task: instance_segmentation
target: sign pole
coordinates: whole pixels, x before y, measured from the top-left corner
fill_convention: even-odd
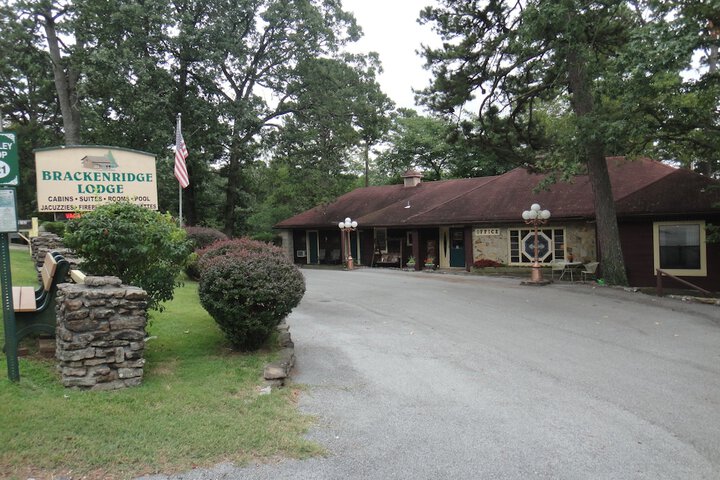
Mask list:
[[[182,196],[182,188],[179,184],[179,227],[182,228],[183,226],[183,217]]]
[[[15,317],[12,299],[12,285],[9,252],[9,241],[7,232],[0,234],[0,281],[2,284],[2,304],[4,324],[5,342],[5,352],[7,363],[8,378],[12,381],[16,382],[20,380],[19,367],[17,353],[16,328]]]
[[[179,227],[182,228],[183,226],[183,212],[182,191],[183,189],[179,182],[178,184],[179,190]],[[178,113],[177,116],[176,135],[180,135],[179,134],[181,127],[181,113]],[[177,155],[177,148],[179,147],[176,143],[176,157]],[[177,162],[177,158],[175,161]]]
[[[12,286],[8,232],[17,231],[17,217],[15,199],[15,192],[13,188],[0,188],[0,279],[5,340],[5,351],[9,379],[16,382],[20,380],[17,352],[17,342],[15,317],[12,294]]]
[[[18,231],[16,196],[15,187],[19,182],[19,160],[16,133],[3,131],[3,118],[0,114],[0,280],[5,341],[5,353],[7,361],[8,377],[11,381],[16,382],[20,380],[17,352],[17,335],[12,294],[12,284],[9,245],[9,233]]]

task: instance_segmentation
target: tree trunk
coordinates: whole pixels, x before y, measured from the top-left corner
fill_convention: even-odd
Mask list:
[[[370,146],[368,140],[364,140],[364,151],[365,173],[365,187],[369,187],[369,150]]]
[[[231,153],[228,168],[228,180],[226,190],[226,200],[224,212],[224,232],[229,236],[234,236],[235,222],[235,209],[238,197],[237,192],[237,184],[239,176],[239,162],[235,153]]]
[[[55,85],[63,121],[63,126],[66,145],[77,145],[81,144],[80,129],[80,115],[77,88],[78,75],[70,65],[65,67],[60,51],[59,42],[56,31],[54,18],[51,11],[47,10],[39,14],[44,19],[44,29],[46,34],[53,71]]]
[[[718,48],[717,41],[720,34],[720,26],[715,26],[713,22],[710,19],[708,22],[708,28],[712,42],[709,48],[708,61],[709,73],[712,74],[717,71],[718,57]]]
[[[229,236],[235,236],[235,214],[236,204],[238,200],[238,190],[241,179],[240,164],[240,149],[237,144],[241,141],[237,137],[235,132],[231,143],[227,173],[226,199],[224,211],[224,232]]]
[[[599,259],[604,279],[610,284],[621,285],[628,284],[623,258],[615,207],[610,180],[604,153],[604,143],[598,136],[586,131],[588,123],[586,117],[593,113],[594,106],[591,88],[586,69],[586,61],[576,48],[571,47],[567,55],[567,64],[572,107],[581,127],[580,135],[583,140],[587,161],[588,174],[593,192],[597,231]]]

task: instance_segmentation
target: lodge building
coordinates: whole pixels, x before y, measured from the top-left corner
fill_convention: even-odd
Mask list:
[[[359,223],[357,229],[350,234],[350,252],[356,264],[370,266],[403,267],[411,256],[417,260],[416,269],[428,262],[440,268],[470,269],[477,260],[487,259],[511,266],[528,266],[533,262],[535,234],[520,216],[536,202],[553,214],[539,232],[540,263],[572,260],[585,262],[599,261],[602,274],[602,253],[598,248],[592,190],[587,175],[577,175],[567,182],[552,183],[543,188],[548,176],[518,168],[499,176],[424,182],[418,172],[408,171],[404,176],[404,184],[359,188],[326,205],[321,205],[280,222],[276,226],[287,254],[298,264],[329,264],[342,262],[342,238],[338,223],[349,217]],[[645,158],[630,160],[623,157],[609,157],[607,161],[614,196],[624,260],[630,284],[636,286],[654,286],[658,268],[712,291],[720,291],[720,243],[708,243],[708,225],[720,225],[720,182],[684,169],[679,169]]]

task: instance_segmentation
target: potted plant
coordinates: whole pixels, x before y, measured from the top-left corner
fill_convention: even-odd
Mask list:
[[[410,256],[407,261],[406,265],[408,269],[413,269],[415,268],[415,264],[416,262],[413,256]]]
[[[430,258],[426,258],[424,262],[424,267],[425,269],[434,270],[435,268],[434,258],[432,257],[428,257]]]

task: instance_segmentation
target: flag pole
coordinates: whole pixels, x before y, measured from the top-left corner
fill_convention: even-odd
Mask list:
[[[179,196],[179,227],[182,228],[183,226],[183,214],[182,193],[182,189],[183,191],[182,185],[178,182]],[[178,113],[177,116],[176,137],[179,133],[181,128],[181,113]],[[177,144],[175,148],[178,148]],[[177,156],[177,151],[176,154]]]

